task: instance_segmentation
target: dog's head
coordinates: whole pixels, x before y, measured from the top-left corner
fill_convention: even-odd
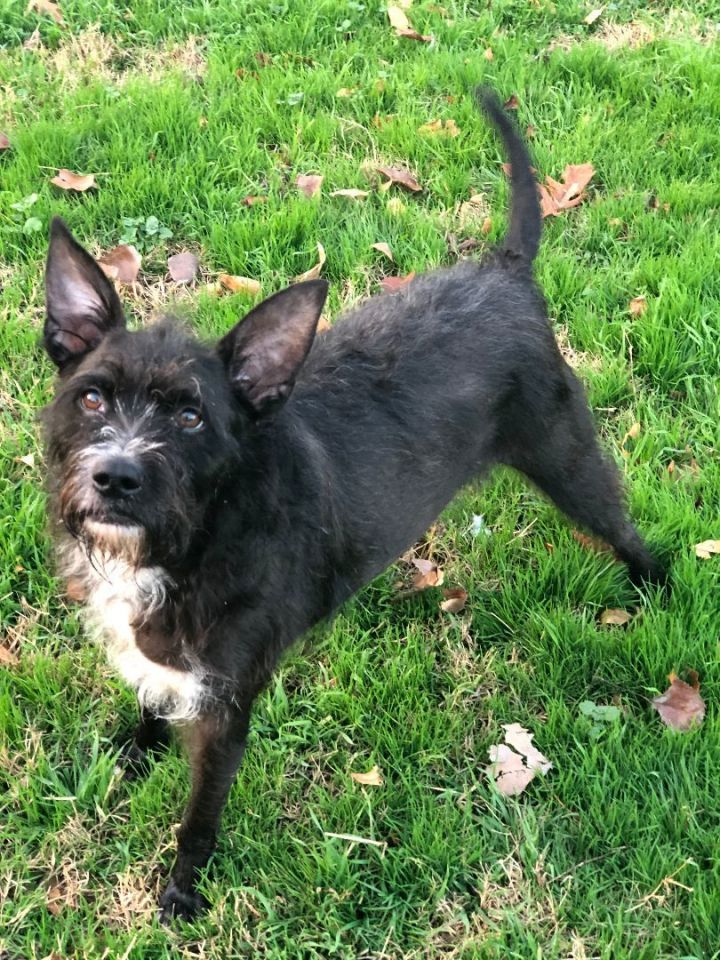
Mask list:
[[[55,397],[44,413],[51,489],[56,516],[70,534],[94,551],[155,563],[179,561],[203,526],[206,510],[224,481],[253,457],[253,438],[262,422],[285,402],[311,345],[328,286],[321,280],[292,286],[260,304],[215,345],[202,344],[169,321],[135,332],[127,330],[122,307],[114,288],[93,258],[76,242],[59,218],[52,224],[46,275],[45,349],[60,371]],[[237,496],[252,496],[252,490],[236,491]]]

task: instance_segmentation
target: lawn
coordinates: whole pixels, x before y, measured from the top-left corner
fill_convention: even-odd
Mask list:
[[[288,0],[279,3],[64,0],[63,25],[15,0],[0,0],[0,128],[12,145],[0,153],[0,954],[3,960],[87,958],[494,958],[704,960],[720,956],[720,665],[720,558],[699,559],[693,545],[720,536],[719,396],[720,360],[720,12],[716,0],[609,4],[592,24],[583,22],[594,5],[561,0],[415,1],[406,16],[432,44],[396,37],[378,0]],[[253,302],[242,294],[217,296],[211,286],[221,272],[258,279],[267,295],[313,265],[323,244],[331,323],[343,307],[378,291],[380,279],[453,262],[463,240],[476,239],[476,257],[503,234],[508,195],[499,145],[474,107],[470,89],[483,80],[516,97],[539,172],[559,179],[566,164],[592,162],[596,171],[584,203],[548,220],[537,270],[561,344],[586,384],[605,444],[624,471],[632,514],[647,537],[673,565],[673,593],[634,590],[612,557],[582,545],[560,514],[509,471],[457,498],[421,547],[470,598],[463,612],[443,613],[438,589],[402,598],[411,566],[401,560],[289,657],[256,709],[248,753],[226,812],[224,833],[203,887],[214,907],[194,926],[160,927],[154,909],[189,783],[182,753],[176,748],[140,783],[126,784],[116,773],[118,747],[136,716],[132,694],[111,675],[51,572],[36,411],[50,398],[53,374],[38,345],[43,315],[42,272],[49,218],[58,212],[96,255],[134,234],[144,259],[139,285],[123,290],[130,317],[140,325],[162,310],[177,310],[208,336],[226,330]],[[527,727],[554,767],[516,799],[501,797],[487,778],[488,750],[515,721]],[[672,672],[698,671],[708,710],[703,726],[684,735],[667,730],[649,704]],[[204,273],[189,291],[168,281],[166,257],[180,249],[198,253]],[[48,180],[62,167],[96,175],[98,187],[80,195],[58,191]],[[423,191],[383,190],[376,165],[408,165]],[[619,718],[597,730],[579,706],[584,701],[620,707]],[[294,178],[311,173],[325,176],[319,197],[304,197]],[[455,121],[457,137],[418,132],[436,119]],[[384,784],[364,787],[350,777],[378,765]],[[632,614],[625,627],[599,623],[607,607]],[[369,192],[365,200],[329,195],[351,187]],[[395,263],[371,245],[389,243]]]

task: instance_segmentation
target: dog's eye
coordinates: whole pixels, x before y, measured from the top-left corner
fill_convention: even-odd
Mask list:
[[[81,394],[80,401],[84,409],[94,412],[102,410],[104,405],[101,393],[96,389],[90,389]]]
[[[190,431],[195,431],[199,429],[203,426],[203,419],[200,413],[196,410],[192,408],[185,408],[176,415],[176,421],[181,428]]]

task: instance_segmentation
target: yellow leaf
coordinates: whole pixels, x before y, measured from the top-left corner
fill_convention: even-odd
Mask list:
[[[610,608],[603,611],[600,617],[600,623],[603,625],[617,625],[621,626],[629,623],[632,618],[630,614],[626,611],[621,609]]]
[[[380,771],[376,764],[371,770],[366,773],[351,772],[350,775],[351,779],[356,782],[363,785],[382,786],[384,781]]]
[[[247,277],[223,274],[219,274],[218,280],[222,288],[234,293],[241,293],[250,296],[257,296],[261,290],[261,285],[257,280]]]
[[[701,559],[710,559],[712,555],[720,554],[720,540],[707,540],[695,545],[695,552],[697,557]]]
[[[391,249],[388,244],[383,242],[371,244],[372,248],[380,252],[389,259],[394,262],[394,257],[392,253]]]
[[[326,260],[326,256],[324,248],[322,244],[318,242],[317,246],[319,261],[312,268],[294,278],[294,282],[303,282],[318,279],[322,268]]]

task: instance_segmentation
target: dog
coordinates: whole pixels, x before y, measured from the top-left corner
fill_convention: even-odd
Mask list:
[[[504,142],[511,164],[511,206],[508,236],[484,264],[467,261],[416,278],[401,291],[372,298],[316,338],[316,327],[328,290],[323,279],[298,283],[266,299],[215,344],[201,343],[170,320],[130,333],[114,286],[59,219],[53,220],[46,272],[45,350],[60,371],[54,398],[44,412],[50,510],[57,534],[58,571],[84,596],[88,628],[102,640],[111,664],[137,692],[142,712],[129,759],[138,764],[165,739],[168,723],[181,726],[189,746],[192,792],[178,833],[176,861],[160,903],[160,919],[190,918],[207,906],[196,885],[215,845],[220,817],[245,748],[251,709],[283,651],[389,565],[423,534],[460,487],[501,463],[521,471],[568,516],[608,542],[627,565],[633,582],[664,581],[665,573],[624,512],[617,472],[599,448],[583,389],[557,348],[532,271],[543,223],[527,148],[493,92],[481,89],[478,100]]]

